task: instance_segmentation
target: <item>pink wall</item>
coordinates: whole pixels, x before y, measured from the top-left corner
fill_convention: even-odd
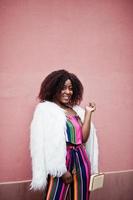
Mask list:
[[[29,126],[34,108],[41,81],[47,74],[53,70],[64,68],[69,70],[77,74],[85,86],[85,92],[83,105],[92,100],[97,103],[97,111],[94,115],[93,120],[96,125],[98,134],[100,150],[100,170],[105,171],[133,169],[132,151],[133,141],[132,135],[133,129],[132,121],[133,117],[132,106],[133,108],[133,95],[132,91],[133,87],[133,28],[132,24],[133,14],[133,2],[130,0],[83,0],[52,0],[54,1],[44,0],[34,1],[0,0],[0,63],[0,85],[1,89],[0,96],[1,113],[0,118],[0,181],[31,179],[31,162],[29,154]]]

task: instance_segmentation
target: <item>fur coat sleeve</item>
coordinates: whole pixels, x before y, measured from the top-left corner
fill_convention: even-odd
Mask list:
[[[30,147],[32,162],[32,176],[31,189],[37,190],[39,189],[40,190],[45,188],[47,182],[47,178],[48,174],[50,174],[54,176],[60,176],[63,174],[67,171],[66,166],[66,152],[65,131],[66,131],[65,126],[66,122],[66,118],[63,112],[54,104],[49,102],[45,102],[43,103],[39,103],[36,108],[34,114],[33,119],[31,123],[30,140]]]

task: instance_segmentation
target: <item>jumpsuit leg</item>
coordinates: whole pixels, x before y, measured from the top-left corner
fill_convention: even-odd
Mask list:
[[[55,177],[49,176],[48,181],[47,188],[45,194],[43,198],[43,200],[71,200],[71,193],[69,189],[70,188],[70,184],[65,184],[62,179],[61,177]],[[66,166],[68,171],[72,171],[71,170],[72,161],[70,152],[69,152],[67,148],[66,162]]]
[[[90,172],[90,163],[87,156],[85,148],[83,145],[80,146],[76,148],[67,148],[67,155],[66,162],[67,168],[72,174],[73,178],[73,182],[70,184],[65,184],[62,179],[61,177],[55,177],[49,176],[48,184],[48,188],[46,193],[46,197],[42,199],[45,200],[89,200],[89,192]]]
[[[62,178],[58,177],[49,176],[48,185],[46,193],[46,196],[42,199],[45,200],[66,200],[66,199],[68,192],[70,184],[65,184],[62,180]]]
[[[73,182],[71,186],[71,192],[72,200],[88,200],[89,198],[89,191],[90,173],[90,163],[87,156],[84,146],[81,146],[77,148],[72,150],[72,159],[75,160],[74,167],[73,172],[72,170],[73,176]]]

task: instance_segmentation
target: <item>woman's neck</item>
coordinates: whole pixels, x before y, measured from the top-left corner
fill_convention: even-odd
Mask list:
[[[70,109],[73,107],[69,104],[64,104],[60,102],[54,102],[63,109],[65,110]]]

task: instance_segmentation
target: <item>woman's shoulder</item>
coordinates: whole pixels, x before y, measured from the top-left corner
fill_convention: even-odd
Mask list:
[[[37,103],[35,107],[35,111],[39,111],[43,110],[46,106],[46,102],[41,102]]]
[[[83,122],[84,119],[85,109],[78,105],[75,105],[73,108],[79,116]]]
[[[55,107],[55,103],[48,101],[43,101],[45,102],[40,102],[36,105],[36,109],[41,109],[48,108]]]
[[[85,111],[86,110],[82,107],[78,105],[76,105],[72,108],[78,113],[84,115]]]
[[[60,113],[64,112],[63,111],[56,103],[48,101],[43,101],[45,102],[40,102],[36,105],[36,109],[35,110],[39,112],[43,112],[44,114],[44,112],[47,113],[45,112],[50,113],[52,114],[53,113],[58,113],[56,112]]]
[[[57,104],[50,102],[48,102],[44,101],[46,102],[41,102],[37,104],[35,110],[34,114],[34,118],[38,118],[42,119],[46,122],[50,124],[51,124],[52,127],[52,123],[55,124],[55,121],[59,123],[57,124],[61,124],[62,122],[62,124],[66,122],[66,117],[64,111],[61,109],[60,108]]]

